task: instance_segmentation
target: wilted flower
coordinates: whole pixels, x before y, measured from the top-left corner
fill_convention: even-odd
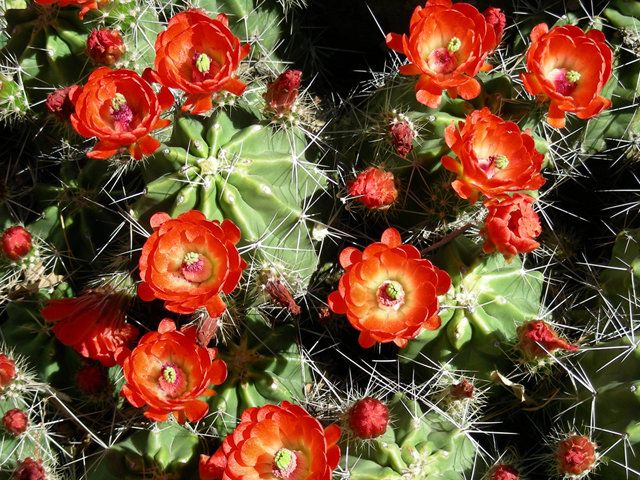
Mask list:
[[[369,167],[359,174],[355,180],[348,180],[347,185],[350,196],[359,201],[371,210],[383,210],[389,208],[397,198],[398,194],[393,173],[373,167]]]
[[[43,465],[42,460],[35,460],[28,456],[25,460],[19,462],[15,470],[12,475],[11,480],[46,480],[46,474]]]
[[[392,143],[396,149],[398,155],[405,159],[409,152],[413,149],[412,140],[415,134],[408,122],[404,121],[405,122],[395,122],[390,127],[390,137]]]
[[[161,112],[173,106],[173,95],[164,87],[157,96],[149,84],[134,71],[124,69],[112,70],[105,66],[93,71],[84,87],[74,86],[68,95],[75,106],[75,113],[71,115],[72,126],[79,134],[87,138],[96,137],[100,140],[86,156],[90,158],[104,159],[116,154],[120,148],[127,148],[133,157],[137,160],[156,151],[161,143],[149,135],[152,131],[170,125],[170,119],[160,119]]]
[[[517,330],[519,341],[515,348],[521,352],[527,360],[531,361],[541,359],[548,356],[558,349],[573,351],[578,350],[578,346],[570,344],[565,340],[560,338],[551,325],[541,320],[525,321]]]
[[[235,78],[234,73],[242,59],[249,55],[250,44],[240,45],[240,40],[232,34],[228,27],[228,19],[223,13],[212,19],[203,12],[195,10],[188,10],[177,14],[169,20],[167,30],[158,34],[155,45],[155,71],[147,68],[142,76],[149,81],[158,83],[167,87],[179,89],[188,94],[187,98],[182,107],[183,112],[189,110],[194,114],[204,113],[212,108],[211,94],[222,90],[227,91],[235,95],[242,95],[247,86]]]
[[[444,168],[457,174],[457,178],[451,185],[462,198],[468,198],[472,204],[476,202],[480,193],[489,199],[504,193],[522,190],[537,190],[546,182],[540,173],[544,156],[536,149],[534,141],[529,131],[522,132],[515,122],[505,122],[499,117],[490,113],[487,107],[477,110],[467,117],[465,122],[459,122],[458,129],[453,121],[445,130],[445,140],[447,144],[458,157],[458,162],[448,156],[444,156],[441,161]]]
[[[508,263],[519,253],[527,253],[536,249],[540,244],[533,239],[541,233],[541,227],[538,216],[530,205],[536,200],[529,195],[516,193],[511,196],[506,195],[489,199],[484,204],[490,211],[479,234],[486,238],[483,248],[483,253],[491,253],[496,250],[504,256]]]
[[[24,227],[18,226],[12,226],[5,230],[0,241],[1,243],[2,252],[6,258],[14,261],[18,261],[30,253],[32,249],[32,238],[29,232]]]
[[[421,258],[419,251],[411,245],[403,245],[398,231],[390,227],[383,233],[381,241],[367,246],[363,252],[352,247],[343,250],[340,256],[340,264],[347,272],[340,278],[339,290],[329,294],[328,303],[332,311],[339,314],[346,314],[348,319],[355,328],[360,331],[359,342],[362,347],[367,348],[372,346],[377,342],[384,343],[393,342],[400,347],[406,346],[407,340],[415,337],[421,329],[434,330],[440,327],[438,296],[446,293],[450,288],[451,280],[448,274],[434,266],[430,261]]]
[[[565,125],[565,112],[575,113],[579,119],[589,119],[611,106],[613,102],[599,95],[612,74],[613,53],[606,43],[605,36],[601,31],[593,29],[585,33],[582,29],[572,25],[556,26],[549,31],[547,24],[539,24],[531,32],[532,43],[527,53],[527,70],[532,73],[521,73],[526,90],[532,95],[539,95],[544,99],[550,99],[547,123],[553,127],[562,129]]]
[[[65,88],[59,89],[47,95],[45,102],[45,106],[48,112],[55,116],[60,122],[70,122],[70,118],[71,114],[75,113],[75,107],[69,98],[69,94],[72,88],[73,87],[67,87]]]
[[[477,97],[480,92],[480,85],[474,78],[479,71],[491,70],[490,66],[484,63],[487,57],[501,41],[496,35],[499,31],[474,7],[465,3],[452,4],[450,0],[429,0],[423,8],[418,6],[413,13],[410,24],[410,36],[391,33],[387,35],[386,42],[389,48],[406,55],[410,63],[399,68],[400,72],[407,75],[421,75],[415,87],[417,100],[431,108],[439,107],[443,90],[447,90],[450,97],[455,99],[458,95],[467,100]]]
[[[110,367],[116,364],[114,355],[118,348],[125,346],[137,338],[139,333],[136,327],[125,322],[126,310],[130,299],[128,294],[123,291],[116,291],[109,288],[98,288],[84,291],[78,297],[49,300],[41,313],[42,317],[49,322],[57,322],[53,327],[53,333],[64,345],[71,346],[83,357],[98,360],[104,367]]]
[[[87,45],[85,53],[94,63],[94,65],[105,65],[110,66],[118,62],[126,50],[122,37],[119,31],[106,28],[99,30],[94,28],[87,38]]]
[[[456,384],[451,385],[449,389],[449,395],[456,399],[473,398],[474,390],[474,385],[464,378],[462,381]]]
[[[201,347],[196,344],[197,331],[195,326],[184,327],[178,332],[172,319],[164,319],[160,324],[157,332],[151,332],[143,336],[134,350],[123,348],[118,351],[116,357],[123,370],[126,383],[122,388],[121,395],[137,408],[148,406],[143,415],[152,420],[161,422],[167,420],[169,413],[173,412],[178,422],[182,424],[187,420],[195,422],[203,418],[208,411],[208,404],[196,397],[216,395],[208,386],[222,384],[227,377],[227,369],[223,360],[214,360],[218,349]]]
[[[201,454],[200,465],[200,480],[259,480],[265,478],[274,478],[286,480],[299,480],[306,479],[331,480],[332,474],[340,459],[340,448],[336,444],[340,436],[340,427],[332,425],[324,429],[318,420],[312,417],[302,408],[283,400],[280,406],[266,404],[261,408],[249,408],[243,412],[240,423],[233,433],[227,436],[216,453],[210,457]]]
[[[236,246],[241,237],[240,231],[234,223],[225,219],[221,224],[217,221],[210,221],[200,212],[192,210],[179,215],[176,219],[172,219],[165,213],[155,213],[151,219],[151,225],[155,232],[146,240],[139,263],[141,282],[138,288],[138,294],[142,300],[150,301],[156,298],[165,300],[165,308],[176,313],[189,314],[200,308],[205,307],[211,317],[219,317],[227,307],[219,296],[220,292],[231,293],[236,287],[247,264],[240,256]]]

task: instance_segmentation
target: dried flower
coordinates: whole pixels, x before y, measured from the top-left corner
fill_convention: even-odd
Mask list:
[[[75,113],[75,106],[71,101],[69,97],[69,93],[73,87],[67,87],[65,88],[59,89],[47,95],[45,102],[45,106],[48,112],[56,117],[61,122],[70,122],[71,114]]]
[[[395,122],[390,127],[390,137],[392,143],[396,149],[398,155],[404,158],[413,150],[412,140],[415,135],[415,133],[408,122]]]
[[[525,321],[517,330],[519,341],[515,348],[521,352],[528,361],[537,360],[548,356],[558,349],[574,351],[578,350],[578,346],[569,344],[566,340],[560,338],[551,325],[541,320]]]

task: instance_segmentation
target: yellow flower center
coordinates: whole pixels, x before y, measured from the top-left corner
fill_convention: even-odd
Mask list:
[[[285,448],[281,448],[274,456],[272,464],[272,473],[276,478],[285,479],[290,479],[294,474],[298,465],[297,456],[295,452]]]
[[[201,73],[208,72],[210,68],[211,64],[211,60],[205,53],[199,55],[196,61],[196,66],[197,70]]]
[[[380,285],[376,295],[379,307],[386,310],[392,310],[396,311],[404,304],[405,294],[403,287],[399,282],[387,280]]]
[[[461,42],[457,37],[453,37],[449,42],[447,48],[449,52],[453,53],[459,50],[461,46]]]

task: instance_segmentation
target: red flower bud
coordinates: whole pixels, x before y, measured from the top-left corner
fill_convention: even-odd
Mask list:
[[[457,399],[468,398],[473,398],[474,389],[474,385],[465,379],[460,382],[460,383],[452,385],[450,389],[450,394],[453,398]]]
[[[275,81],[270,82],[267,86],[267,90],[263,96],[266,102],[266,106],[265,111],[273,114],[280,115],[290,112],[292,107],[297,99],[298,95],[298,89],[300,85],[301,72],[296,70],[287,70],[280,75]]]
[[[560,338],[549,324],[541,320],[524,322],[517,330],[519,341],[515,348],[521,351],[528,360],[537,360],[546,357],[556,349],[562,349],[570,351],[576,351],[580,347],[570,344],[565,340]]]
[[[415,134],[408,122],[397,122],[390,126],[390,133],[391,141],[396,149],[399,156],[406,158],[407,154],[413,149],[412,140]]]
[[[95,66],[102,65],[111,66],[118,62],[126,50],[121,34],[118,31],[105,28],[98,30],[94,28],[87,38],[87,46],[85,52],[86,55],[91,58]]]
[[[88,364],[76,372],[76,381],[80,390],[86,395],[92,396],[96,396],[106,391],[109,386],[109,379],[105,370],[101,366],[94,364]]]
[[[0,392],[12,382],[16,377],[15,365],[14,361],[6,357],[4,354],[0,353]]]
[[[45,102],[45,107],[47,108],[48,112],[55,116],[60,122],[70,122],[70,118],[71,114],[75,113],[75,107],[69,98],[69,92],[72,87],[67,87],[55,91],[49,94]]]
[[[499,464],[494,466],[488,474],[487,477],[488,480],[518,480],[518,472],[515,468],[510,465],[506,464]]]
[[[347,182],[347,187],[351,196],[356,197],[369,209],[387,209],[396,199],[398,194],[393,173],[372,167],[368,167],[365,171],[361,172],[355,180],[351,180]]]
[[[19,463],[11,478],[13,480],[46,480],[46,477],[43,465],[41,460],[36,461],[29,457]]]
[[[24,228],[20,226],[13,226],[5,230],[1,239],[2,251],[7,258],[14,261],[17,261],[26,256],[32,250],[32,241],[30,233]]]
[[[7,411],[4,415],[2,420],[5,430],[15,436],[19,435],[25,431],[28,425],[27,414],[18,408]]]
[[[353,404],[349,410],[347,416],[347,421],[350,429],[359,439],[369,439],[378,437],[384,434],[387,428],[389,421],[389,415],[388,408],[379,400],[369,397],[367,397]]]
[[[495,34],[495,43],[494,50],[500,44],[506,23],[506,18],[503,12],[498,8],[494,7],[490,7],[481,13],[484,17],[486,22],[493,27]]]
[[[573,435],[560,441],[554,456],[560,474],[569,475],[580,475],[594,468],[597,459],[595,449],[597,445],[591,442],[587,436]]]

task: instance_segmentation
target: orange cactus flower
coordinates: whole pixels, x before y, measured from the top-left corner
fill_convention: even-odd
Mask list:
[[[434,266],[430,261],[421,258],[418,250],[410,245],[403,245],[398,231],[392,228],[383,231],[381,242],[376,242],[366,247],[364,252],[352,247],[344,249],[340,256],[340,263],[347,272],[340,279],[339,290],[331,293],[328,299],[329,308],[335,313],[346,314],[348,319],[355,328],[360,331],[359,342],[362,347],[367,348],[373,346],[376,342],[385,343],[393,342],[400,347],[406,346],[407,340],[415,337],[421,329],[434,330],[440,327],[441,322],[438,315],[439,304],[437,296],[445,294],[450,288],[451,280],[448,274]]]
[[[59,7],[65,7],[71,5],[81,7],[81,11],[79,13],[79,17],[81,21],[85,14],[91,10],[96,9],[101,5],[107,4],[109,0],[98,0],[100,1],[92,0],[34,0],[35,3],[41,5],[51,5],[55,4]]]
[[[484,63],[487,57],[502,40],[495,35],[501,34],[501,30],[496,28],[474,7],[465,3],[452,4],[451,0],[429,0],[424,7],[417,6],[410,21],[410,36],[391,33],[386,36],[386,44],[393,50],[406,55],[410,63],[399,68],[400,72],[407,75],[421,75],[415,87],[417,101],[434,109],[440,104],[442,93],[445,89],[451,98],[461,97],[468,100],[477,97],[480,92],[480,85],[474,78],[480,70],[487,71],[491,69],[490,65]]]
[[[519,253],[527,253],[536,249],[540,244],[532,239],[541,233],[541,228],[538,216],[530,205],[536,200],[529,195],[517,193],[511,197],[506,195],[486,200],[485,205],[490,211],[479,234],[486,238],[483,248],[483,253],[491,253],[496,250],[503,255],[508,263]]]
[[[490,113],[487,107],[477,110],[467,117],[465,122],[459,122],[459,132],[453,121],[445,130],[445,141],[458,158],[458,162],[448,156],[442,157],[441,161],[444,168],[457,174],[457,178],[452,184],[455,191],[463,198],[468,199],[473,205],[481,193],[489,199],[507,192],[513,192],[521,190],[537,190],[546,182],[540,173],[544,157],[535,147],[535,143],[529,131],[522,132],[515,122],[505,122],[499,117]]]
[[[236,79],[233,75],[241,60],[250,53],[250,44],[240,45],[240,40],[230,32],[226,15],[220,14],[213,20],[202,11],[190,10],[179,13],[171,18],[165,31],[159,34],[155,44],[156,55],[155,70],[146,69],[143,74],[144,78],[168,87],[179,89],[188,94],[186,101],[182,107],[183,111],[191,110],[193,114],[204,113],[212,108],[211,94],[223,90],[241,96],[246,88],[245,84]]]
[[[527,360],[532,361],[542,359],[548,356],[558,349],[570,351],[577,351],[579,347],[569,343],[564,339],[560,338],[551,325],[542,320],[525,321],[517,330],[519,341],[515,348],[521,352]]]
[[[71,346],[83,357],[98,360],[104,367],[111,367],[116,364],[115,353],[119,347],[126,346],[137,338],[139,333],[135,326],[125,323],[125,314],[130,298],[125,292],[119,292],[106,288],[100,288],[83,291],[79,297],[50,300],[41,312],[42,317],[49,322],[57,322],[53,328],[53,333],[64,345]]]
[[[172,219],[165,213],[155,213],[151,219],[151,225],[155,231],[146,241],[139,262],[140,274],[142,281],[137,290],[141,300],[150,301],[157,298],[165,301],[165,308],[176,313],[189,314],[200,308],[205,307],[211,317],[219,317],[227,307],[218,295],[221,291],[228,295],[235,289],[247,264],[240,256],[236,246],[241,236],[240,231],[234,223],[225,219],[221,225],[218,221],[210,221],[200,212],[192,210],[179,215],[177,219]]]
[[[605,35],[596,29],[586,32],[575,26],[568,25],[553,27],[550,32],[546,24],[539,24],[531,32],[532,44],[527,53],[527,70],[531,73],[524,73],[520,75],[526,89],[532,95],[538,95],[550,101],[547,123],[556,128],[563,128],[565,124],[565,112],[575,113],[580,119],[589,119],[611,106],[613,102],[599,95],[612,74],[613,53],[605,41]]]
[[[70,118],[73,128],[84,137],[96,137],[100,140],[87,155],[89,158],[104,159],[114,155],[120,148],[125,147],[137,161],[145,155],[149,155],[159,148],[160,142],[148,135],[154,130],[171,124],[169,119],[160,119],[161,112],[171,107],[174,99],[168,88],[163,88],[157,96],[150,84],[133,71],[125,69],[112,70],[106,66],[93,71],[84,87],[74,86],[69,93],[69,98],[75,106],[75,111]]]
[[[199,470],[201,480],[259,480],[267,478],[289,480],[331,480],[333,471],[339,462],[341,454],[337,444],[341,431],[337,425],[332,425],[324,429],[318,420],[309,415],[304,409],[283,400],[280,406],[268,404],[260,408],[249,408],[243,412],[240,424],[233,433],[226,437],[218,451],[211,457],[201,455]]]
[[[147,406],[144,416],[155,421],[166,421],[169,413],[173,412],[178,422],[183,425],[185,421],[195,422],[201,420],[208,411],[208,404],[197,397],[216,395],[208,386],[219,385],[225,381],[227,374],[226,364],[221,360],[214,360],[218,349],[201,347],[196,344],[197,330],[196,326],[187,326],[178,331],[173,320],[165,319],[160,322],[157,332],[151,332],[143,336],[133,352],[124,347],[118,350],[116,357],[118,364],[122,366],[124,377],[127,383],[123,385],[120,395],[126,398],[136,408]]]

